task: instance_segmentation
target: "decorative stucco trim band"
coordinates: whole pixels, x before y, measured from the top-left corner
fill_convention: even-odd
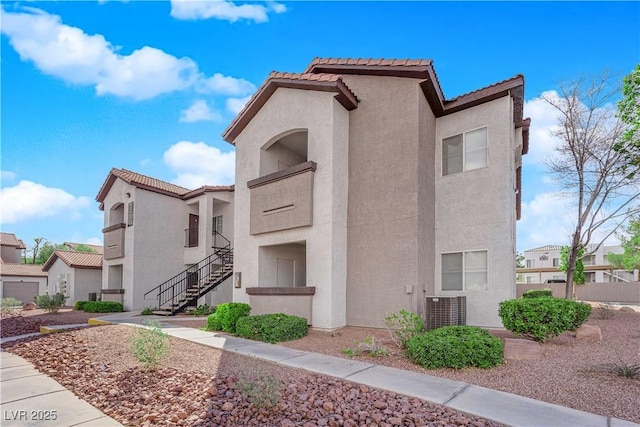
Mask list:
[[[102,229],[102,233],[106,233],[112,231],[117,230],[121,228],[126,228],[126,224],[124,223],[119,223]]]
[[[262,177],[251,180],[246,183],[249,189],[255,188],[264,185],[281,180],[285,179],[292,176],[304,173],[310,171],[315,172],[317,165],[314,161],[307,161],[291,167],[281,171],[266,175]]]
[[[298,287],[254,287],[246,288],[246,293],[249,295],[293,295],[291,296],[300,295],[315,295],[315,286],[303,286]]]

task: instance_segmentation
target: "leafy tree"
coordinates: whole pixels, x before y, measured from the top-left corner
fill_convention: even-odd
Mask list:
[[[617,104],[618,108],[618,117],[627,127],[619,142],[614,146],[615,150],[622,154],[626,163],[625,168],[631,177],[640,171],[640,64],[638,64],[634,70],[623,79],[623,87],[622,91],[623,97]]]
[[[523,254],[521,253],[517,253],[516,258],[516,268],[524,268],[525,266],[524,262],[525,258]]]
[[[583,258],[585,254],[585,248],[581,245],[577,253],[577,258],[575,262],[573,273],[573,277],[571,285],[571,297],[575,297],[575,284],[584,284],[586,279],[585,277],[584,270]],[[562,246],[560,250],[560,259],[559,270],[567,274],[569,267],[569,255],[571,250],[571,246]],[[569,281],[567,278],[567,286],[569,286]]]
[[[26,253],[24,258],[23,261],[26,264],[35,264],[40,251],[42,245],[46,244],[46,239],[42,237],[38,237],[34,238],[34,244],[30,250],[31,254],[31,255],[30,259],[26,257]]]
[[[612,99],[618,92],[617,87],[612,88],[611,77],[606,73],[596,78],[581,78],[560,84],[557,93],[547,93],[541,97],[557,112],[558,125],[554,133],[562,141],[553,156],[548,162],[550,171],[561,186],[564,194],[571,198],[575,206],[574,226],[567,255],[566,270],[567,279],[566,298],[572,298],[577,261],[581,259],[580,253],[595,239],[595,235],[604,235],[598,246],[632,215],[640,212],[638,186],[640,182],[640,174],[631,177],[626,169],[625,155],[613,149],[620,142],[625,129],[623,123],[616,119],[616,111],[611,108]]]
[[[47,241],[42,247],[39,252],[35,260],[34,264],[38,264],[42,265],[46,263],[46,262],[55,250],[68,250],[67,246],[59,244],[53,244]]]
[[[73,250],[77,252],[94,253],[96,253],[96,250],[89,246],[84,244],[78,244]]]
[[[624,228],[625,233],[619,233],[618,237],[624,250],[624,254],[617,254],[609,253],[607,257],[610,263],[617,268],[623,268],[626,270],[632,270],[636,268],[640,268],[640,215],[638,215],[630,220],[628,226]]]

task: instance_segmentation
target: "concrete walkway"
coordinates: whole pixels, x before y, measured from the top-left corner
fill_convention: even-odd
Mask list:
[[[166,323],[167,318],[160,316],[139,316],[135,313],[119,313],[98,318],[101,324],[111,323],[138,326],[155,319],[162,323],[164,332],[172,336],[215,348],[280,364],[342,379],[444,405],[456,410],[513,426],[558,427],[627,427],[640,425],[626,421],[594,414],[444,378],[315,353],[311,353],[284,347]],[[78,425],[105,426],[120,425],[87,403],[78,399],[52,379],[38,372],[24,359],[2,352],[2,367],[2,425],[36,425],[67,426]],[[4,417],[15,417],[19,410],[57,410],[57,422],[46,423],[34,420],[10,421]],[[61,394],[65,392],[69,394],[69,398]],[[61,396],[52,401],[52,396]],[[171,318],[172,322],[181,318]]]
[[[78,398],[70,391],[51,378],[37,371],[33,365],[17,355],[2,351],[0,355],[0,403],[1,411],[0,426],[52,426],[60,427],[83,426],[100,427],[121,426],[121,424],[106,415],[88,403]]]

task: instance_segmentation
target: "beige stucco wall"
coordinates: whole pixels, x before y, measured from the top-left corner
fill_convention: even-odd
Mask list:
[[[46,293],[48,289],[48,280],[47,276],[22,276],[2,275],[0,278],[0,298],[4,298],[3,291],[3,283],[38,283],[38,296]],[[48,291],[52,291],[50,287]]]
[[[259,285],[258,275],[259,263],[258,250],[259,246],[301,242],[306,242],[307,261],[306,286],[316,286],[316,293],[313,297],[312,324],[319,328],[337,328],[345,325],[346,251],[346,219],[348,180],[347,170],[349,154],[348,147],[348,113],[334,98],[333,93],[278,88],[260,111],[236,139],[235,244],[235,258],[234,271],[242,273],[242,289],[234,288],[233,301],[250,303],[244,288]],[[314,176],[313,199],[313,225],[257,235],[250,235],[250,191],[247,187],[247,181],[260,177],[260,152],[264,144],[293,129],[308,129],[308,160],[317,162],[317,169]]]
[[[251,315],[257,315],[273,313],[282,313],[307,319],[309,324],[312,317],[312,307],[313,295],[251,295],[249,302],[252,308]]]
[[[429,144],[428,137],[435,132],[427,128],[430,120],[429,111],[419,111],[426,106],[417,80],[387,77],[357,76],[345,76],[345,81],[361,101],[357,109],[351,112],[350,122],[349,167],[347,324],[355,326],[383,326],[384,315],[403,309],[418,311],[424,282],[418,280],[419,255],[428,256],[428,250],[422,254],[418,252],[418,239],[423,241],[430,232],[419,229],[419,222],[426,226],[431,222],[428,205],[419,219],[419,202],[430,194],[428,178],[429,164],[432,160],[427,158],[430,148],[423,144]],[[419,190],[418,182],[426,186]],[[428,259],[424,268],[430,267]]]
[[[101,269],[85,269],[71,268],[65,262],[58,258],[48,270],[48,281],[52,290],[55,291],[60,291],[60,278],[63,274],[67,282],[65,305],[71,306],[77,301],[84,301],[88,300],[88,293],[96,293],[98,297],[102,288],[102,273]]]
[[[0,245],[0,258],[3,262],[8,263],[21,263],[22,250],[18,248],[11,246],[6,246]]]
[[[512,103],[510,97],[505,97],[456,113],[438,118],[436,122],[435,179],[435,226],[435,294],[441,296],[467,295],[467,323],[478,326],[501,327],[501,322],[497,313],[499,302],[514,297],[515,257],[515,133],[512,122]],[[488,289],[483,291],[472,291],[454,292],[441,290],[441,253],[457,252],[484,249],[488,252]],[[446,176],[441,174],[442,139],[463,132],[487,126],[488,144],[488,167]]]

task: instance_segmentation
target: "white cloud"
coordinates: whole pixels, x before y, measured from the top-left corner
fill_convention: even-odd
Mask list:
[[[1,216],[0,221],[4,224],[11,224],[36,219],[61,215],[67,217],[75,218],[79,217],[82,210],[91,206],[91,201],[89,197],[80,197],[74,196],[61,189],[49,187],[31,181],[21,180],[16,186],[0,188],[0,198],[2,202],[0,209]]]
[[[258,23],[268,22],[269,18],[268,14],[271,12],[279,14],[286,12],[286,6],[282,4],[268,1],[266,6],[258,4],[248,4],[236,5],[233,1],[221,0],[193,1],[194,0],[171,0],[172,9],[170,14],[175,18],[185,20],[193,20],[213,18],[233,22],[244,19]]]
[[[103,245],[103,241],[102,238],[98,237],[91,237],[85,240],[85,244],[96,245],[102,246]]]
[[[201,121],[218,121],[222,120],[222,116],[217,110],[213,109],[208,105],[206,101],[202,100],[196,100],[190,107],[186,109],[181,111],[179,121],[189,123]]]
[[[571,226],[575,221],[569,214],[573,212],[570,199],[557,192],[538,193],[531,201],[522,203],[522,219],[517,223],[518,239],[518,250],[522,251],[545,245],[565,245],[569,243]]]
[[[187,57],[178,58],[154,47],[144,46],[127,55],[119,54],[120,48],[112,45],[100,34],[92,35],[86,34],[82,29],[63,24],[59,16],[50,14],[38,9],[23,7],[21,12],[8,12],[0,8],[1,30],[9,39],[10,43],[24,61],[32,61],[38,69],[44,73],[74,84],[94,86],[98,95],[112,95],[140,100],[152,98],[161,94],[192,88],[201,92],[228,95],[242,95],[255,91],[255,86],[246,80],[223,75],[219,73],[207,78],[199,71],[198,66],[193,60]]]
[[[561,140],[557,137],[553,136],[553,132],[558,129],[558,112],[541,97],[547,97],[558,100],[558,95],[556,91],[552,90],[541,93],[540,97],[534,98],[525,102],[524,109],[524,117],[531,117],[531,125],[529,139],[529,153],[523,157],[524,164],[544,164],[551,153],[561,144]]]
[[[226,102],[226,106],[227,110],[228,110],[235,114],[238,114],[250,99],[251,95],[246,97],[240,98],[228,98]]]
[[[196,91],[203,93],[213,93],[225,95],[244,95],[255,91],[256,89],[255,85],[246,80],[222,75],[224,74],[216,73],[214,75],[208,78],[203,78],[198,81],[196,85]]]
[[[173,182],[184,187],[193,189],[205,185],[228,185],[234,183],[235,163],[235,151],[223,153],[220,149],[208,145],[203,142],[180,141],[169,148],[164,154],[164,160],[167,165],[177,176]]]

